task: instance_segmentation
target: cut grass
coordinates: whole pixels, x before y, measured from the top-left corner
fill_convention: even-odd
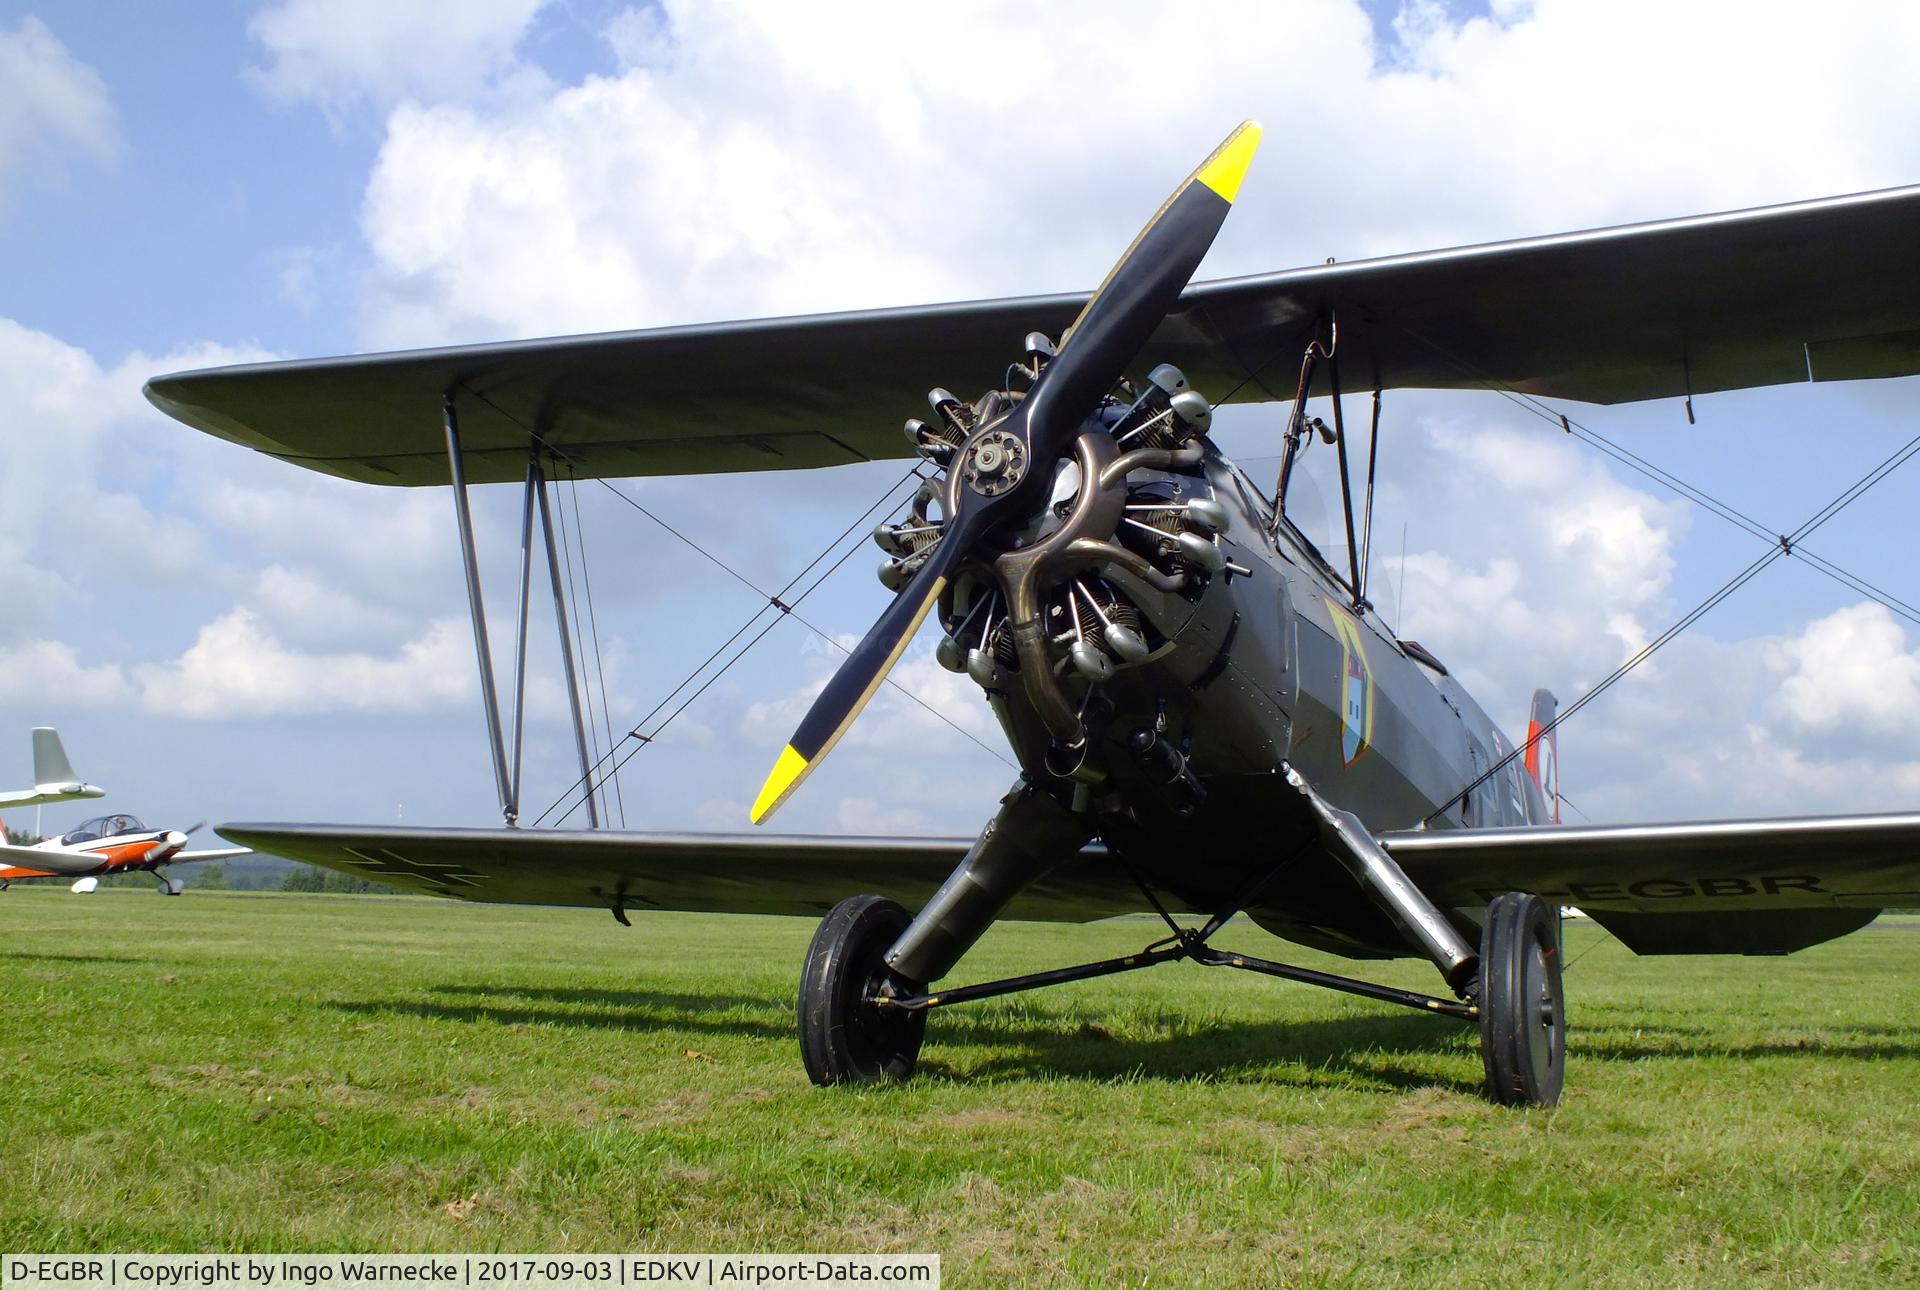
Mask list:
[[[1788,959],[1639,959],[1583,923],[1568,928],[1571,1037],[1567,1093],[1556,1111],[1517,1113],[1483,1103],[1475,1032],[1459,1024],[1245,974],[1177,965],[936,1014],[917,1079],[893,1088],[818,1091],[805,1082],[792,1033],[791,1000],[810,922],[649,914],[625,932],[604,915],[399,898],[100,892],[16,888],[0,897],[0,1250],[934,1251],[950,1283],[1214,1284],[1920,1283],[1920,921],[1899,919]],[[1154,938],[1154,924],[1125,920],[1084,927],[1002,926],[968,959],[960,978],[977,979],[1125,953]],[[1220,943],[1329,970],[1354,968],[1235,925]],[[1376,978],[1429,990],[1430,967],[1370,964]]]

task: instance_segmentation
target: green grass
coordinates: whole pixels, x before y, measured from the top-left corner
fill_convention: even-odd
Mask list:
[[[645,915],[627,932],[603,915],[388,898],[103,892],[87,898],[18,887],[0,896],[0,1250],[938,1251],[951,1284],[1915,1284],[1920,1267],[1920,922],[1896,920],[1789,959],[1637,959],[1586,925],[1569,928],[1570,1080],[1559,1109],[1518,1114],[1482,1103],[1474,1034],[1459,1024],[1245,974],[1178,965],[955,1010],[932,1019],[920,1077],[897,1088],[817,1091],[804,1080],[791,1031],[791,995],[812,925],[798,920]],[[1123,953],[1153,937],[1153,924],[1123,921],[1082,928],[1003,926],[964,965],[969,980]],[[1344,965],[1235,926],[1221,943],[1335,970]],[[1431,968],[1391,963],[1379,977],[1428,989]]]

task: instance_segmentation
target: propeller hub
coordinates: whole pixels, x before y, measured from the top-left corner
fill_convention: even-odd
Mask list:
[[[1010,491],[1025,475],[1028,464],[1027,448],[1020,436],[1007,430],[993,429],[980,434],[967,451],[962,474],[967,486],[982,496],[993,497]]]

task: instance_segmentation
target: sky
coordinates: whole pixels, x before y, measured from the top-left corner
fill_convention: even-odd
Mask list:
[[[448,490],[383,490],[317,477],[178,426],[141,399],[148,376],[212,364],[1091,287],[1171,187],[1242,117],[1262,119],[1268,136],[1202,279],[1920,183],[1920,93],[1905,55],[1920,42],[1920,9],[1864,0],[1817,24],[1789,4],[1555,0],[1459,4],[1294,0],[1185,5],[1177,25],[1150,3],[905,5],[586,0],[220,0],[195,6],[0,3],[0,562],[12,572],[0,620],[0,781],[29,779],[28,726],[57,725],[80,773],[147,818],[484,825],[497,819]],[[1763,551],[1757,541],[1491,393],[1387,395],[1374,596],[1400,631],[1443,657],[1511,733],[1537,684],[1569,703]],[[1909,809],[1920,795],[1920,627],[1795,560],[1781,560],[1564,727],[1560,758],[1576,821]],[[630,728],[764,602],[627,503],[640,502],[764,592],[781,588],[899,478],[899,462],[824,472],[587,484],[559,498],[570,531],[584,534],[599,745]],[[1623,407],[1559,409],[1779,531],[1789,530],[1915,433],[1920,387],[1912,379],[1724,393]],[[928,633],[896,674],[927,706],[888,692],[778,819],[793,832],[971,833],[1014,775],[977,691],[934,665]],[[632,828],[741,830],[758,784],[836,656],[813,630],[786,620],[626,764],[613,817]],[[1819,532],[1818,553],[1908,602],[1920,602],[1910,557],[1920,467],[1909,466]],[[550,619],[535,615],[527,721],[525,818],[562,798],[576,774]],[[475,489],[478,540],[503,687],[509,682],[518,490]],[[866,545],[804,604],[819,632],[856,639],[886,602]],[[1256,463],[1276,452],[1284,408],[1224,409],[1227,449]],[[49,831],[100,806],[48,807]]]

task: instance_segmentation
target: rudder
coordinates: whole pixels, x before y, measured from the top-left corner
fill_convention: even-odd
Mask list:
[[[1561,823],[1560,773],[1557,751],[1557,730],[1552,727],[1558,708],[1557,698],[1544,687],[1534,691],[1526,738],[1525,768],[1541,791],[1547,805],[1550,823]]]
[[[36,785],[71,784],[79,781],[70,763],[55,729],[48,727],[36,727],[31,732]]]

